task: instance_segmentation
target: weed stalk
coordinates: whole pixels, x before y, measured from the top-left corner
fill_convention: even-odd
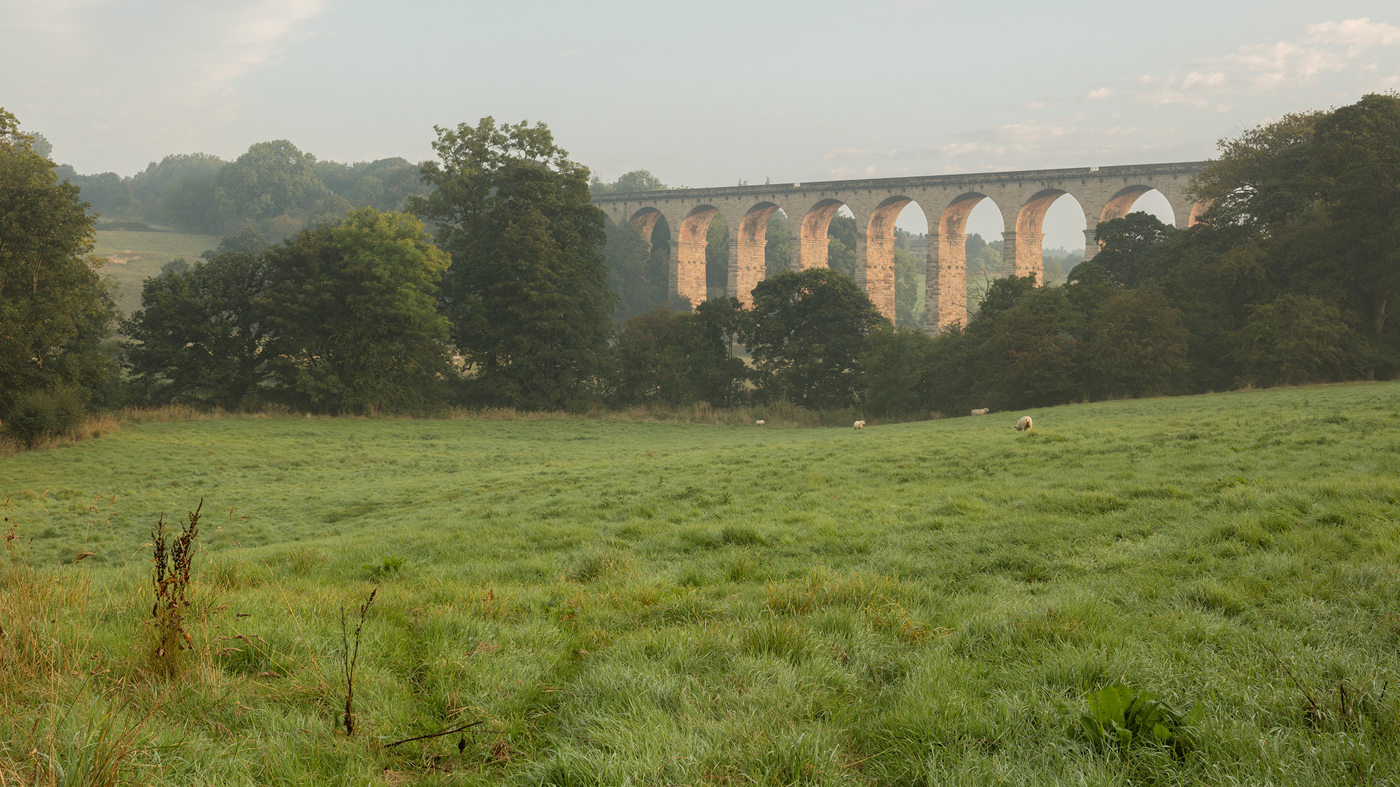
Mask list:
[[[371,592],[368,598],[359,608],[359,617],[354,633],[353,650],[349,641],[346,612],[344,607],[341,608],[340,618],[342,633],[342,657],[343,671],[346,682],[346,697],[343,721],[347,736],[353,736],[355,725],[355,719],[353,711],[354,685],[354,675],[357,665],[363,625],[367,611],[376,596],[378,588],[376,586]]]

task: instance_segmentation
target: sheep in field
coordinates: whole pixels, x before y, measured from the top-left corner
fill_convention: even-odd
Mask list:
[[[766,424],[765,420],[760,419],[755,421],[755,425],[761,427],[765,426]]]
[[[990,411],[989,408],[982,408],[978,409],[971,410],[971,416],[981,416],[989,414]]]
[[[1019,432],[1027,431],[1033,429],[1033,422],[1030,416],[1023,416],[1018,422],[1014,428]]]
[[[863,420],[859,420],[854,422],[854,430],[860,430],[864,427],[866,422]]]

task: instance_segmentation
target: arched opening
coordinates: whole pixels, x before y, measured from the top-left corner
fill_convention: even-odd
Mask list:
[[[1042,281],[1045,286],[1058,286],[1064,284],[1073,268],[1083,261],[1088,226],[1084,211],[1077,198],[1068,193],[1067,198],[1054,200],[1045,214],[1042,227]]]
[[[706,253],[707,239],[712,221],[719,213],[716,208],[706,205],[695,207],[682,221],[673,241],[676,247],[676,291],[679,297],[688,301],[695,306],[705,301],[708,295],[706,276]]]
[[[1154,216],[1161,222],[1170,226],[1178,226],[1176,212],[1168,198],[1159,190],[1143,185],[1133,185],[1120,190],[1106,204],[1098,221],[1100,223],[1124,217],[1133,212],[1143,212]],[[1092,259],[1099,250],[1099,244],[1095,238],[1097,223],[1094,227],[1086,229],[1085,259]],[[1206,207],[1199,203],[1190,204],[1187,226],[1197,223],[1200,214]]]
[[[896,325],[912,329],[921,329],[924,325],[926,306],[925,300],[927,284],[928,262],[927,216],[921,205],[911,201],[895,219],[893,252],[895,275]]]
[[[610,287],[618,294],[619,300],[614,312],[614,320],[623,321],[668,303],[670,288],[670,227],[663,215],[654,209],[647,208],[639,211],[624,223],[605,222],[606,243],[604,250]]]
[[[800,270],[831,267],[829,256],[829,231],[832,221],[845,206],[840,200],[826,199],[820,201],[808,210],[801,220],[801,229],[795,250],[796,266]],[[851,215],[847,208],[846,215]]]
[[[898,219],[906,210],[921,211],[911,198],[904,196],[893,196],[883,201],[872,213],[866,228],[866,263],[863,277],[866,293],[883,315],[895,322],[910,325],[920,322],[913,311],[917,303],[917,285],[913,279],[917,273],[912,257],[909,253],[908,233],[898,228]],[[901,310],[899,280],[901,272],[906,280],[904,289],[905,303]]]
[[[731,256],[728,267],[727,295],[738,298],[746,308],[752,305],[751,293],[755,285],[767,276],[767,237],[770,220],[779,210],[778,206],[770,202],[762,202],[750,208],[740,220],[737,230],[731,233]]]
[[[958,196],[945,207],[929,236],[929,278],[926,284],[925,329],[932,331],[957,323],[964,323],[975,313],[992,281],[1005,275],[1003,269],[1004,219],[996,204],[981,193],[969,192]]]
[[[635,213],[630,220],[630,224],[637,232],[644,243],[651,245],[653,231],[659,220],[664,224],[664,219],[659,211],[654,208],[643,208]]]
[[[1102,222],[1124,217],[1130,213],[1140,211],[1154,215],[1163,223],[1174,226],[1176,222],[1175,212],[1166,196],[1154,188],[1142,184],[1124,188],[1115,194],[1106,204],[1099,221]]]
[[[764,256],[765,264],[765,278],[771,277],[780,272],[794,269],[794,251],[792,227],[786,212],[780,208],[768,218],[766,230]]]
[[[1006,233],[1004,239],[1007,245],[1003,252],[1008,275],[1033,276],[1038,284],[1043,284],[1043,256],[1044,222],[1052,204],[1068,193],[1062,190],[1052,188],[1036,193],[1018,211],[1014,233]]]

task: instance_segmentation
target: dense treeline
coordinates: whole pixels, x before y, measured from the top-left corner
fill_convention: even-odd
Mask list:
[[[1387,93],[1331,112],[1290,116],[1230,141],[1193,184],[1194,196],[1210,204],[1200,224],[1182,231],[1139,213],[1098,226],[1098,256],[1073,268],[1063,286],[988,276],[974,317],[933,337],[888,323],[853,282],[854,221],[832,221],[830,268],[791,272],[790,233],[770,224],[770,276],[754,289],[752,309],[718,296],[696,307],[665,303],[669,229],[659,222],[649,250],[632,228],[612,226],[590,202],[589,172],[557,147],[543,124],[497,125],[491,118],[438,131],[437,159],[418,168],[418,193],[396,192],[407,213],[364,207],[312,222],[270,246],[256,228],[324,197],[315,161],[277,143],[256,150],[289,165],[253,187],[236,166],[188,160],[189,172],[212,172],[215,200],[227,200],[240,228],[202,261],[173,263],[144,284],[141,309],[121,323],[123,341],[111,339],[118,317],[90,256],[95,221],[79,192],[0,109],[0,402],[6,425],[58,423],[84,407],[173,402],[241,409],[273,404],[327,413],[424,412],[451,405],[562,409],[649,404],[726,406],[781,401],[822,409],[857,408],[879,418],[964,413],[974,408],[1015,409],[1084,400],[1394,376],[1400,363],[1400,325],[1389,316],[1400,278],[1400,96]],[[592,189],[658,188],[656,179],[641,171]],[[996,246],[969,238],[969,261],[995,259]],[[914,301],[897,304],[902,316],[919,310]],[[910,258],[908,235],[895,248]]]
[[[420,178],[419,166],[399,157],[351,164],[319,160],[283,139],[253,144],[248,151],[231,162],[203,153],[169,155],[132,176],[122,177],[112,172],[81,176],[70,165],[57,166],[57,175],[78,188],[91,209],[117,225],[145,222],[195,233],[231,235],[249,227],[266,237],[280,240],[313,223],[344,218],[352,209],[368,207],[381,211],[399,211],[410,197],[427,195],[429,188]]]

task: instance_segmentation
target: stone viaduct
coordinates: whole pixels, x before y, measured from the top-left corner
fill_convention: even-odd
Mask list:
[[[780,184],[625,193],[594,196],[593,202],[617,223],[630,222],[649,245],[657,219],[664,217],[671,231],[669,292],[698,304],[706,298],[705,253],[707,228],[714,215],[723,215],[729,228],[728,292],[748,305],[753,287],[765,277],[765,237],[768,219],[781,208],[792,227],[793,268],[797,270],[827,266],[827,232],[830,221],[844,205],[853,214],[858,226],[856,280],[886,317],[895,317],[894,226],[896,218],[912,201],[923,211],[929,225],[924,329],[931,333],[967,318],[966,290],[965,225],[971,210],[986,198],[999,208],[1004,222],[1003,268],[1006,274],[1042,276],[1042,222],[1051,204],[1067,193],[1077,201],[1085,216],[1086,260],[1099,250],[1094,231],[1098,223],[1127,215],[1139,196],[1156,189],[1168,200],[1179,228],[1194,224],[1203,206],[1190,200],[1184,192],[1190,178],[1202,170],[1206,162],[1177,163]]]

